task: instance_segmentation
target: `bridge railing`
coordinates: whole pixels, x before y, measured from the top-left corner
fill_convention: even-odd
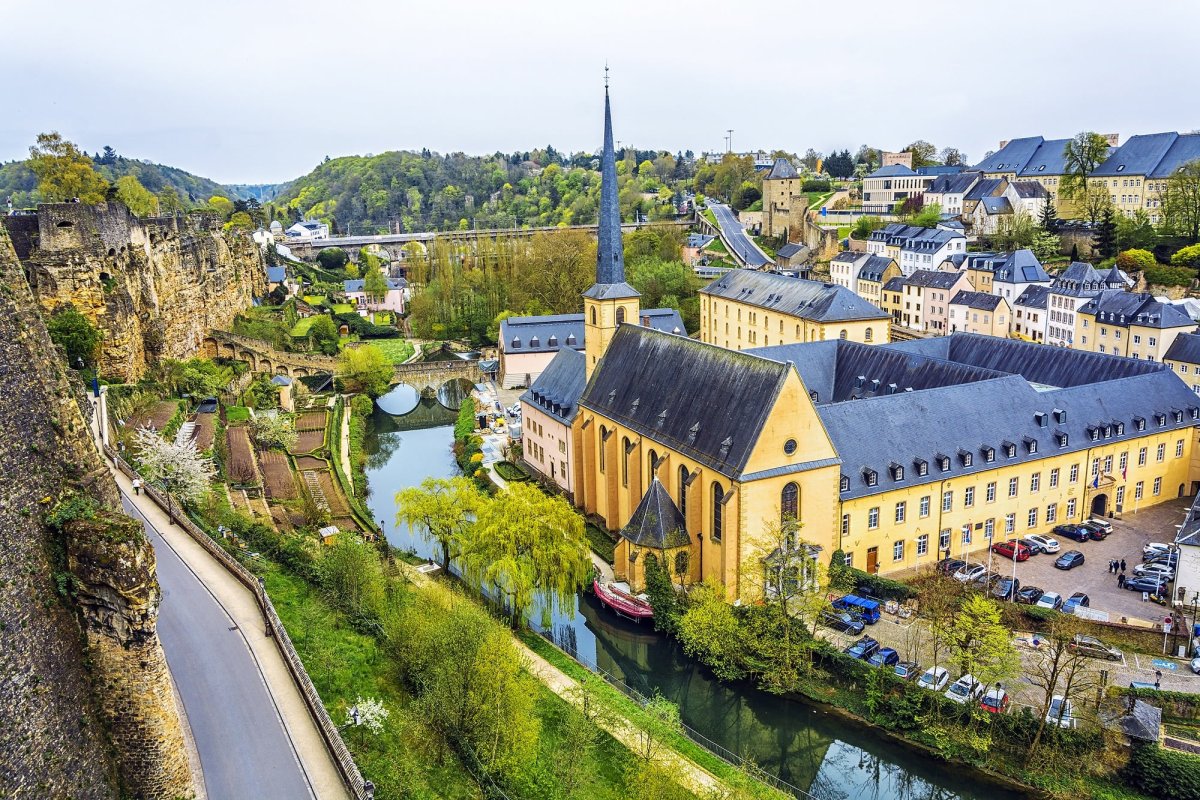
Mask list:
[[[300,693],[348,790],[356,800],[374,800],[374,785],[364,779],[340,733],[325,707],[265,589],[261,579],[244,566],[180,511],[178,501],[169,501],[163,493],[148,483],[142,487],[146,495],[177,525],[240,582],[253,593],[264,619],[266,635],[273,639],[297,689]],[[103,452],[121,472],[131,479],[138,475],[110,446],[104,445]]]

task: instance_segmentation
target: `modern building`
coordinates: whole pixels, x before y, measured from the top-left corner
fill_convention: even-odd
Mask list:
[[[291,225],[285,232],[285,238],[296,240],[323,240],[329,238],[329,226],[317,220],[304,220]]]
[[[891,212],[896,204],[910,198],[922,196],[932,183],[939,177],[956,174],[964,170],[960,166],[927,166],[914,169],[900,164],[892,164],[879,168],[863,178],[862,202],[864,211],[882,213]]]
[[[1012,311],[1007,301],[1002,297],[993,294],[971,291],[958,291],[949,302],[948,324],[950,333],[960,332],[1002,337],[1009,336],[1012,321]]]
[[[1127,275],[1115,267],[1107,273],[1101,273],[1088,263],[1073,262],[1054,278],[1047,295],[1047,312],[1046,343],[1061,346],[1071,346],[1074,341],[1077,309],[1105,289],[1124,290],[1134,285]]]
[[[365,290],[365,280],[361,279],[347,280],[343,281],[343,291],[348,301],[355,305],[360,314],[383,310],[392,311],[398,314],[403,314],[405,307],[405,294],[407,286],[407,280],[387,278],[387,291],[381,296],[368,295]]]
[[[1164,355],[1163,361],[1174,370],[1185,383],[1189,385],[1194,393],[1200,396],[1200,334],[1192,333],[1180,333],[1175,338]]]
[[[788,343],[840,339],[876,344],[889,341],[888,317],[883,311],[842,286],[748,270],[732,270],[700,290],[700,340],[735,350]]]
[[[1136,293],[1119,290],[1104,289],[1077,309],[1073,347],[1082,350],[1161,362],[1178,334],[1195,332],[1197,324],[1177,306],[1157,299],[1147,293]]]
[[[763,218],[762,231],[764,236],[786,238],[788,233],[787,229],[793,202],[804,202],[793,198],[802,195],[803,178],[787,158],[776,158],[763,180]]]

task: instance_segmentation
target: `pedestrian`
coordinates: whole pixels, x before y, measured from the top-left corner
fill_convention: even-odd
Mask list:
[[[142,483],[140,478],[134,478],[132,482],[133,487],[136,495],[140,495],[140,491]]]
[[[1122,558],[1120,562],[1120,568],[1121,572],[1125,572],[1126,568],[1126,562],[1124,558]]]
[[[1155,690],[1160,690],[1162,674],[1161,670],[1155,670],[1155,682],[1154,686]]]
[[[1109,569],[1110,573],[1115,574],[1117,571],[1117,562],[1114,560],[1110,560],[1109,565]]]
[[[1118,578],[1118,585],[1120,589],[1124,589],[1126,582],[1126,577],[1123,571]]]

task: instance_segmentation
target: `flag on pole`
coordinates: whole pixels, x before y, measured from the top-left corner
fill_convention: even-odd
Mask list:
[[[1098,474],[1093,478],[1092,488],[1098,488]]]
[[[1127,467],[1123,467],[1122,470],[1122,481],[1126,480],[1127,471]]]

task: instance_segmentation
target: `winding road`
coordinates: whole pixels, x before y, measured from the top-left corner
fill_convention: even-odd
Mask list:
[[[744,228],[728,205],[708,201],[707,207],[713,211],[721,230],[723,240],[739,262],[750,268],[759,268],[774,263],[757,246],[745,232]]]

